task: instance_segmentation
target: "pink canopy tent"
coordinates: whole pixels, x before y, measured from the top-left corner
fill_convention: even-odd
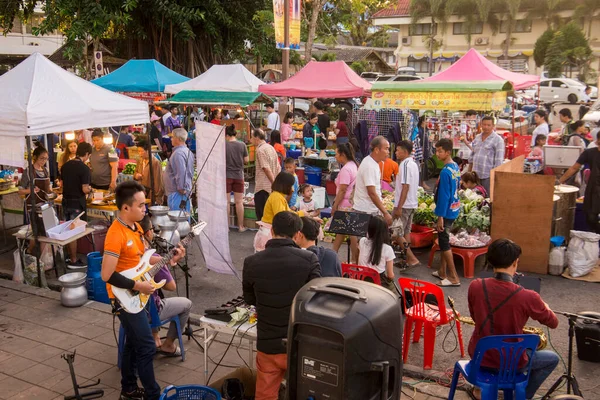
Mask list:
[[[321,62],[311,61],[302,69],[292,77],[280,83],[264,85],[259,85],[258,91],[271,96],[305,98],[343,98],[360,97],[370,94],[371,84],[358,75],[343,61],[325,62]]]
[[[497,80],[510,81],[513,85],[515,90],[520,90],[530,87],[539,83],[540,77],[536,75],[531,75],[512,72],[502,68],[488,60],[475,49],[471,49],[455,63],[448,68],[431,77],[427,78],[423,81],[486,81]]]

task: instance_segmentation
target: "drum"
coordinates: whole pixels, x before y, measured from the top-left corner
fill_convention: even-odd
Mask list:
[[[554,195],[560,198],[554,202],[555,206],[555,217],[553,223],[553,236],[563,236],[568,240],[570,233],[574,226],[574,222],[576,206],[576,201],[579,194],[579,188],[574,186],[566,185],[560,185],[555,187]]]

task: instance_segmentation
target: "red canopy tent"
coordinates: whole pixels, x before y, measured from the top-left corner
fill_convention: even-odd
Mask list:
[[[475,49],[471,49],[455,63],[448,68],[431,77],[425,79],[424,81],[486,81],[497,80],[510,81],[513,85],[515,90],[520,90],[538,84],[540,80],[540,76],[517,73],[506,70],[488,60]]]
[[[358,75],[343,61],[325,62],[321,62],[311,61],[302,69],[292,77],[280,83],[264,85],[259,85],[258,91],[271,96],[305,98],[348,98],[365,96],[370,94],[371,84]]]

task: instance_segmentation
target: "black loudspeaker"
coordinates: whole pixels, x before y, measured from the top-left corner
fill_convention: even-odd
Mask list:
[[[343,278],[319,278],[308,283],[298,292],[292,305],[288,334],[288,400],[400,400],[402,379],[402,315],[401,304],[393,293],[381,286],[362,281]]]
[[[593,320],[579,319],[575,325],[575,332],[577,348],[578,358],[582,360],[600,363],[600,325],[597,321],[600,317],[600,313],[592,312],[582,312],[578,314],[583,317],[588,316],[597,319]]]

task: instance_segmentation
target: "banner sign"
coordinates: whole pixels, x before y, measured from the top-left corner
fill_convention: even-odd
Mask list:
[[[379,91],[372,94],[373,108],[388,108],[407,109],[430,110],[448,110],[463,111],[472,109],[478,111],[498,111],[504,109],[507,103],[507,92],[499,92],[405,92]]]
[[[301,13],[301,0],[273,0],[273,8],[276,46],[279,50],[284,48],[284,8],[285,10],[284,2],[289,1],[289,19],[290,23],[289,40],[289,48],[297,51],[300,47]]]
[[[198,219],[206,222],[207,226],[200,235],[200,241],[207,268],[215,272],[232,275],[237,273],[234,268],[230,253],[229,242],[229,227],[227,213],[228,200],[229,195],[226,191],[226,148],[224,126],[204,122],[196,121],[196,141],[197,145],[196,156],[198,176],[197,189],[198,211]]]
[[[164,101],[167,97],[165,93],[157,92],[120,92],[121,94],[140,100],[147,102],[149,105],[153,105],[155,102]]]

